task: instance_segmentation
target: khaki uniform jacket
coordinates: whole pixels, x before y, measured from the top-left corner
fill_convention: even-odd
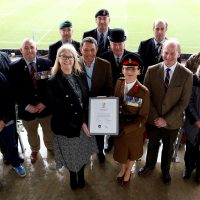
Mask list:
[[[117,161],[121,163],[126,163],[127,160],[136,160],[142,156],[143,152],[143,136],[145,129],[145,124],[147,120],[149,112],[149,103],[150,105],[149,93],[148,89],[141,84],[141,83],[137,81],[127,94],[128,96],[133,97],[137,97],[142,99],[142,103],[140,107],[136,106],[130,105],[125,104],[123,100],[124,98],[124,85],[125,81],[120,79],[117,82],[115,90],[115,96],[119,97],[120,111],[120,134],[119,136],[115,138],[115,142],[114,144],[115,148],[113,157]],[[123,114],[126,115],[134,115],[133,120],[129,121],[123,119]],[[139,85],[138,90],[134,90],[134,89],[136,85]]]

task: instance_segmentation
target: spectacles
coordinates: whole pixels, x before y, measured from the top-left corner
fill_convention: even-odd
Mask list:
[[[67,61],[73,61],[74,59],[74,57],[73,56],[69,56],[59,55],[59,59],[60,58],[65,61],[69,60]]]

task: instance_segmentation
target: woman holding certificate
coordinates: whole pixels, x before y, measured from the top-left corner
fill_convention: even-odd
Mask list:
[[[51,127],[54,134],[54,143],[55,159],[57,168],[66,167],[68,168],[70,175],[70,185],[73,190],[78,188],[82,188],[85,186],[84,171],[85,164],[90,160],[90,156],[98,150],[96,145],[95,138],[89,136],[89,132],[87,126],[88,99],[87,92],[79,76],[82,72],[78,63],[77,53],[74,47],[69,44],[65,44],[58,49],[57,53],[57,57],[54,65],[52,69],[52,76],[48,82],[48,89],[50,105],[52,112]]]
[[[120,121],[120,135],[115,138],[114,147],[114,159],[120,163],[120,170],[117,176],[117,180],[119,184],[124,185],[128,184],[130,180],[131,176],[131,170],[135,161],[141,157],[143,153],[143,134],[145,130],[145,123],[147,119],[149,111],[149,106],[150,102],[148,89],[137,80],[137,76],[142,72],[142,62],[140,58],[137,54],[131,53],[124,56],[121,61],[122,65],[122,73],[124,74],[124,78],[121,78],[117,81],[115,89],[115,96],[119,97],[120,111],[119,117]]]

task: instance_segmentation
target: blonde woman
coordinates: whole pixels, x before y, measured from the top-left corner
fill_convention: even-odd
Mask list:
[[[87,92],[79,76],[82,73],[79,65],[77,59],[77,53],[74,47],[69,44],[65,44],[58,49],[57,53],[57,57],[54,65],[52,69],[52,76],[48,82],[48,89],[50,104],[52,110],[52,114],[51,127],[54,134],[54,139],[55,157],[57,168],[64,166],[68,168],[70,175],[70,185],[73,190],[78,188],[78,187],[82,188],[85,186],[84,171],[85,164],[90,160],[90,156],[95,153],[97,148],[94,137],[89,137],[89,132],[87,126],[87,113],[88,99]]]

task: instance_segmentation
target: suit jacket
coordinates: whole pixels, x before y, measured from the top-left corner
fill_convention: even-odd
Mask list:
[[[89,31],[85,32],[84,31],[83,38],[88,37],[93,37],[98,43],[98,38],[97,38],[98,36],[97,29],[94,29]],[[97,55],[97,56],[104,52],[108,51],[109,49],[110,51],[110,43],[107,37],[106,42],[104,48],[100,50],[100,49],[98,50]],[[112,29],[108,29],[108,37],[110,34],[110,30]]]
[[[48,81],[48,93],[50,101],[50,107],[52,111],[51,127],[53,132],[58,135],[63,135],[69,137],[78,137],[80,134],[81,127],[84,121],[87,123],[88,101],[87,91],[80,77],[76,75],[72,75],[77,82],[81,90],[82,96],[82,105],[81,105],[77,96],[67,79],[63,77],[63,76],[60,70],[55,76],[51,77]]]
[[[9,89],[9,85],[7,80],[4,74],[0,72],[0,120],[2,120],[6,123],[10,121],[15,119],[15,117],[13,113],[13,104],[11,100],[11,94]]]
[[[61,40],[57,41],[56,43],[52,44],[49,46],[49,50],[48,57],[53,63],[54,64],[56,59],[57,51],[63,44]],[[75,48],[79,55],[80,55],[80,43],[74,40],[72,40],[72,44]]]
[[[122,66],[118,66],[115,59],[113,52],[111,50],[106,52],[105,52],[99,55],[99,57],[104,59],[110,62],[111,64],[112,73],[113,81],[113,85],[114,87],[116,83],[118,79],[118,78],[123,77],[122,70]],[[124,56],[129,53],[132,53],[126,50],[124,50],[123,56]]]
[[[12,91],[13,91],[15,100],[18,105],[18,115],[20,119],[27,120],[27,121],[35,119],[37,117],[42,117],[46,116],[50,114],[48,107],[48,103],[47,88],[46,83],[48,79],[48,76],[44,77],[40,76],[41,79],[36,80],[37,87],[38,88],[34,89],[29,69],[23,57],[21,59],[16,61],[11,64],[10,68],[9,77],[11,85]],[[37,72],[50,72],[52,66],[52,62],[48,59],[41,58],[37,58],[36,60],[36,64]],[[37,105],[38,103],[42,103],[47,106],[41,113],[30,113],[24,109],[30,104],[33,105]]]
[[[179,63],[177,63],[176,67],[170,82],[167,92],[165,92],[164,83],[164,66],[163,62],[156,65],[149,67],[145,76],[144,85],[149,89],[150,93],[150,97],[151,101],[150,110],[148,121],[150,124],[154,124],[154,120],[159,117],[164,118],[167,122],[167,129],[177,129],[183,126],[183,114],[185,109],[188,105],[191,94],[192,88],[192,73],[188,69],[184,67]]]
[[[5,52],[0,52],[0,72],[1,72],[7,77],[8,76],[9,66],[11,62],[9,57],[8,56]]]
[[[93,71],[92,78],[92,82],[91,91],[89,91],[89,95],[90,97],[103,96],[111,96],[113,93],[113,85],[112,76],[111,67],[109,62],[100,58],[96,57]],[[83,75],[82,73],[82,78],[88,90],[89,90],[86,73],[86,71]],[[79,59],[79,63],[84,71],[85,71],[83,59],[81,56]]]

